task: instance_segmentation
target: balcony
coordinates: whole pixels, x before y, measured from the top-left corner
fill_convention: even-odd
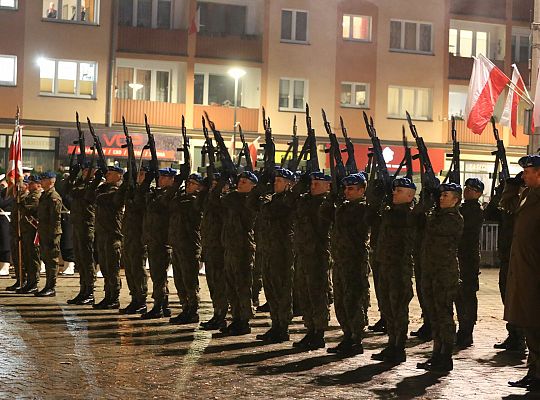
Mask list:
[[[118,32],[117,51],[154,54],[179,55],[187,55],[187,31],[179,29],[156,29],[139,27],[123,26],[118,26]]]
[[[113,110],[114,116],[114,122],[118,123],[122,122],[123,115],[127,124],[140,125],[144,125],[144,115],[147,114],[149,123],[153,126],[176,127],[181,127],[181,117],[185,112],[185,104],[150,101],[122,99],[115,98]]]
[[[218,35],[198,34],[197,38],[196,53],[196,57],[207,58],[212,58],[227,59],[260,62],[262,61],[262,36],[258,35]]]
[[[501,19],[505,19],[506,5],[506,0],[477,0],[473,1],[469,0],[451,0],[450,7],[450,13],[452,14],[472,16],[484,17]]]
[[[533,16],[534,0],[513,0],[512,5],[512,16],[513,20],[518,21],[530,22],[533,20]]]
[[[456,128],[458,141],[461,143],[474,144],[489,144],[495,146],[496,144],[495,138],[494,138],[491,124],[488,124],[484,130],[480,135],[474,133],[468,128],[465,120],[456,120]],[[452,143],[451,131],[450,126],[450,121],[446,123],[448,135],[447,139],[448,143]],[[500,137],[502,137],[502,128],[498,123],[496,125],[500,132]]]
[[[451,52],[449,55],[449,79],[469,80],[471,76],[474,59],[469,57],[464,57],[454,56]],[[504,60],[491,60],[494,64],[502,70],[504,70]]]
[[[202,125],[201,117],[204,111],[206,111],[218,130],[227,131],[232,131],[234,123],[234,107],[194,105],[194,128],[201,129]],[[258,127],[259,109],[243,108],[239,107],[237,110],[237,120],[241,125],[243,131],[248,132],[258,132]]]

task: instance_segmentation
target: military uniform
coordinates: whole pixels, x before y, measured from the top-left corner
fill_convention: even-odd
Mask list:
[[[367,311],[366,304],[369,304],[369,283],[368,279],[369,271],[369,247],[368,242],[370,229],[366,219],[368,210],[364,198],[352,201],[346,200],[338,204],[335,211],[333,227],[330,234],[331,254],[333,262],[332,269],[332,276],[334,299],[334,305],[336,316],[344,334],[344,343],[350,341],[357,345],[361,344],[367,322]]]
[[[20,293],[34,293],[38,283],[41,263],[39,252],[39,247],[36,242],[36,238],[38,222],[38,218],[37,211],[41,194],[39,190],[34,190],[27,193],[21,197],[21,201],[19,207],[20,212],[22,249],[23,267],[25,271],[26,279],[26,283],[24,287],[20,289]]]
[[[459,328],[457,340],[458,345],[469,345],[472,341],[472,334],[477,318],[478,301],[476,293],[479,289],[480,241],[480,235],[483,222],[483,211],[478,200],[467,200],[460,206],[460,212],[463,217],[464,223],[463,234],[460,241],[458,250],[460,277],[460,282],[458,295],[456,299],[456,311],[459,324]]]
[[[191,194],[177,192],[169,204],[169,212],[170,216],[168,233],[169,243],[172,247],[172,261],[175,284],[182,308],[182,312],[177,320],[171,318],[171,322],[185,323],[190,322],[198,322],[199,292],[199,281],[198,276],[201,247],[200,225],[201,221],[201,205],[197,193]]]
[[[263,286],[263,255],[261,254],[261,250],[257,245],[255,251],[254,265],[252,275],[252,300],[253,306],[258,307],[259,305],[259,298],[261,290]],[[261,223],[256,215],[254,225],[254,235],[256,243],[262,243],[264,234],[261,230]]]
[[[37,212],[39,222],[38,229],[41,258],[45,265],[46,271],[46,284],[42,291],[35,294],[44,296],[47,292],[51,292],[46,295],[55,295],[55,290],[58,268],[60,252],[61,224],[62,201],[60,196],[52,186],[47,190],[42,192],[39,202]]]

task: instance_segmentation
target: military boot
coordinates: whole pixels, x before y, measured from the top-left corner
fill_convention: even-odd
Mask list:
[[[94,309],[103,310],[107,308],[107,304],[109,303],[109,298],[107,293],[104,298],[99,302],[92,305],[92,306]]]
[[[496,343],[493,347],[497,349],[501,349],[509,351],[523,352],[527,349],[524,337],[522,335],[509,333],[508,337],[504,341],[500,343]]]
[[[81,298],[76,304],[79,305],[93,305],[95,302],[94,293],[93,288],[92,288],[85,290],[84,294]]]
[[[416,331],[409,332],[411,336],[416,337],[425,341],[429,341],[433,339],[432,338],[431,326],[429,321],[425,320],[423,325]]]
[[[38,283],[26,282],[25,285],[18,289],[16,291],[17,294],[32,294],[37,292],[38,291],[37,284]]]
[[[433,365],[438,363],[441,356],[441,344],[438,342],[434,342],[433,347],[433,349],[431,357],[426,360],[425,362],[417,363],[417,369],[420,369],[431,370],[432,366]]]
[[[388,344],[383,350],[377,353],[372,354],[371,359],[379,361],[386,361],[393,358],[396,350],[395,346],[391,344]]]
[[[167,317],[167,318],[171,317],[171,310],[169,306],[168,296],[165,296],[161,303],[163,317]]]
[[[271,328],[265,332],[266,333],[256,335],[256,340],[260,340],[266,342],[270,342],[274,340],[274,338],[279,337],[279,329],[277,325],[273,323]]]
[[[306,349],[308,348],[308,344],[312,338],[314,334],[314,330],[310,329],[309,328],[306,334],[300,341],[294,342],[293,343],[293,347],[302,349]]]
[[[109,297],[109,301],[106,303],[105,308],[106,309],[118,309],[120,308],[119,297],[119,292],[114,292],[116,293],[112,293]]]
[[[270,307],[267,301],[263,305],[257,306],[256,311],[257,312],[268,312],[270,311]]]
[[[81,289],[81,290],[74,298],[70,299],[67,300],[67,304],[73,305],[78,304],[79,301],[85,296],[85,292],[84,289]]]
[[[350,351],[354,343],[351,334],[344,334],[343,338],[339,344],[333,347],[329,347],[326,352],[333,354],[344,353]]]
[[[18,279],[13,285],[6,287],[6,291],[11,291],[15,292],[16,290],[20,289],[24,286],[24,282],[21,283]]]
[[[315,330],[311,339],[308,343],[307,345],[309,350],[316,350],[325,347],[324,330]]]
[[[226,323],[225,316],[218,315],[214,315],[209,321],[205,322],[202,323],[201,326],[203,330],[221,330],[226,328]]]
[[[228,329],[228,334],[232,336],[238,336],[245,335],[251,333],[251,329],[249,325],[249,321],[247,320],[239,320],[237,324],[232,328]]]
[[[52,297],[56,296],[55,285],[56,287],[56,274],[52,271],[50,269],[46,271],[46,283],[44,288],[40,291],[35,293],[34,295],[38,297]]]
[[[456,335],[456,346],[461,349],[464,349],[469,347],[472,346],[473,342],[473,329],[468,327],[467,328],[459,329]]]
[[[154,302],[153,308],[149,311],[145,312],[141,314],[141,319],[145,320],[150,319],[156,319],[163,318],[164,316],[163,309],[163,305],[162,301],[156,300]]]
[[[120,314],[129,315],[146,313],[147,309],[146,299],[138,299],[133,297],[132,300],[127,307],[124,308],[119,310]]]
[[[439,357],[437,361],[432,363],[428,370],[435,372],[450,372],[453,368],[452,351],[453,353],[453,343],[443,343],[442,350]]]
[[[382,317],[373,325],[368,326],[368,328],[369,330],[374,332],[385,333],[387,332],[386,327],[385,321],[383,317]]]
[[[290,338],[288,326],[280,326],[280,328],[276,336],[272,342],[273,343],[280,343],[285,342],[290,340]]]

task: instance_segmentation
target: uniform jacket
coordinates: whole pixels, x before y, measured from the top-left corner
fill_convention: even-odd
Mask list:
[[[412,256],[415,244],[416,222],[415,216],[412,212],[412,206],[409,202],[404,204],[392,205],[385,207],[382,211],[382,217],[376,250],[376,260],[382,264],[389,265],[397,270],[401,268],[412,272]]]
[[[122,240],[122,234],[121,225],[123,216],[124,196],[123,190],[121,191],[118,185],[107,183],[102,183],[95,191],[96,214],[95,222],[96,234],[99,236],[106,236],[108,240]],[[124,189],[125,185],[121,188]]]
[[[37,222],[38,214],[37,214],[40,196],[41,196],[41,192],[36,190],[37,191],[29,192],[22,200],[20,208],[21,216],[21,234],[35,234],[36,230],[34,226]]]
[[[221,235],[223,224],[223,219],[224,211],[221,205],[220,199],[220,195],[216,190],[205,191],[202,194],[203,211],[200,229],[203,257],[205,253],[213,251],[219,252],[223,252],[223,247],[221,243]]]
[[[232,191],[221,197],[221,203],[224,210],[224,217],[221,237],[221,241],[226,250],[240,250],[244,249],[251,250],[255,249],[254,234],[254,224],[255,214],[252,210],[248,208],[246,204],[248,193],[241,193],[237,191]]]
[[[367,257],[369,248],[368,244],[370,228],[368,222],[368,207],[364,199],[360,199],[353,201],[346,200],[338,202],[334,214],[334,220],[330,235],[331,251],[332,259],[337,261],[354,259],[360,262],[361,259]]]
[[[143,228],[143,240],[145,244],[152,245],[163,246],[168,244],[169,210],[168,206],[170,200],[176,191],[176,187],[170,187],[166,188],[153,188],[146,194],[146,212],[144,213]]]
[[[49,190],[43,191],[40,197],[37,212],[39,222],[38,229],[40,239],[40,243],[52,242],[56,236],[62,234],[61,223],[62,201],[60,196],[52,186]]]
[[[538,243],[540,232],[540,188],[525,189],[520,198],[520,202],[514,213],[515,219],[505,300],[505,307],[504,318],[509,322],[523,328],[540,328],[540,319],[539,315],[540,305],[540,247]]]
[[[127,188],[125,194],[125,210],[122,222],[122,232],[125,238],[129,240],[134,240],[140,242],[142,246],[143,220],[143,216],[146,210],[146,196],[149,190],[148,185],[143,184],[138,186],[135,188]]]
[[[323,194],[314,196],[309,193],[303,195],[296,201],[294,236],[294,247],[297,254],[310,254],[329,250],[329,235],[334,212],[333,205],[328,199],[328,194]]]
[[[460,207],[460,213],[463,217],[464,223],[463,233],[460,242],[458,250],[458,254],[460,262],[460,271],[462,279],[476,279],[479,273],[480,251],[480,237],[484,216],[480,203],[476,200],[466,200]]]
[[[169,210],[170,216],[168,233],[169,243],[175,248],[181,248],[191,252],[195,252],[200,257],[201,241],[200,229],[202,213],[200,200],[197,194],[190,194],[179,192],[169,201]]]
[[[95,198],[89,195],[90,192],[94,190],[92,184],[80,178],[69,191],[71,198],[71,220],[76,230],[80,227],[94,227],[95,223]]]

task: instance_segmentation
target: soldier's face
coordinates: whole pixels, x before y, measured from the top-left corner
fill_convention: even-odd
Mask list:
[[[530,167],[526,167],[528,168],[524,168],[523,175],[523,179],[525,183],[526,186],[530,188],[535,188],[540,187],[540,168]]]
[[[282,177],[276,177],[274,183],[274,191],[277,193],[281,193],[288,189],[290,186],[290,181]]]
[[[45,191],[49,189],[53,186],[56,180],[55,178],[50,178],[46,179],[42,179],[41,181],[41,185],[42,187]]]
[[[107,183],[109,183],[114,184],[119,182],[122,178],[122,174],[118,172],[114,171],[108,171],[106,174],[105,178]]]
[[[252,190],[255,185],[252,181],[246,178],[240,178],[238,184],[237,190],[241,193],[248,193]]]
[[[363,197],[365,193],[366,188],[360,185],[350,185],[344,187],[344,195],[346,200],[352,201],[357,200]]]
[[[160,187],[169,187],[173,185],[174,181],[174,177],[172,176],[163,176],[162,174],[159,178],[158,182]]]
[[[456,193],[452,191],[445,191],[440,194],[440,207],[443,208],[451,208],[456,206],[460,200],[460,199]]]
[[[313,195],[318,195],[323,194],[329,192],[330,188],[330,182],[326,181],[318,180],[312,180],[311,183],[310,189],[310,193]]]
[[[137,178],[137,183],[141,184],[144,180],[146,175],[146,171],[142,170],[141,169],[138,173]]]
[[[397,187],[395,188],[394,188],[392,193],[393,197],[393,204],[404,204],[412,202],[414,198],[416,192],[414,189],[401,187]]]
[[[188,194],[192,194],[200,191],[202,187],[200,183],[191,179],[187,181],[186,186],[186,193]]]
[[[84,170],[83,168],[82,174],[83,178],[86,178],[90,173],[90,176],[93,176],[96,170],[94,169],[85,168]]]
[[[474,189],[468,186],[466,186],[463,193],[463,196],[465,200],[477,200],[481,197],[482,193],[477,191]]]
[[[41,184],[40,184],[36,182],[31,181],[28,186],[30,191],[32,192],[37,191],[41,188]]]

